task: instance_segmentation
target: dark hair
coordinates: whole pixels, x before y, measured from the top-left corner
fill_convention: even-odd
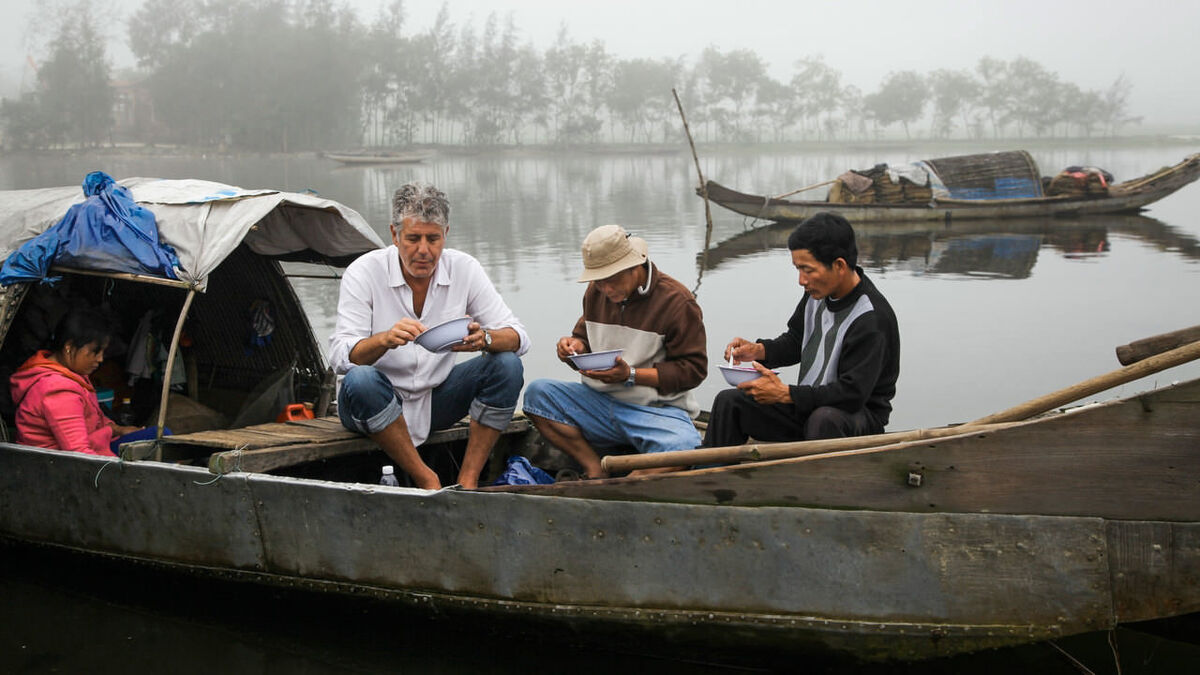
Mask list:
[[[116,322],[108,312],[94,307],[78,307],[67,311],[57,323],[51,335],[48,347],[53,352],[61,352],[68,342],[80,348],[93,343],[102,346],[112,338],[117,332]]]
[[[789,236],[787,244],[790,251],[802,249],[808,250],[816,260],[828,267],[838,258],[843,258],[852,269],[857,265],[857,249],[853,228],[845,218],[834,213],[820,212],[803,221]]]

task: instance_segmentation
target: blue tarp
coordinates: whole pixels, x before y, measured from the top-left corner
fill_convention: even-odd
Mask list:
[[[1041,197],[1042,194],[1039,183],[1027,178],[1009,177],[996,177],[994,181],[994,188],[990,189],[979,187],[949,187],[950,198],[968,200],[998,200]]]
[[[7,286],[15,283],[45,280],[52,265],[91,270],[149,275],[173,279],[178,278],[174,270],[180,264],[174,249],[160,242],[155,216],[151,211],[135,203],[129,191],[103,172],[95,171],[87,175],[83,184],[86,200],[72,206],[58,223],[27,242],[9,256],[0,270],[0,285]]]

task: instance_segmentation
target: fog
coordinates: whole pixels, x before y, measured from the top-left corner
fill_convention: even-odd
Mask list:
[[[1141,126],[1127,131],[1148,133],[1165,126],[1190,129],[1200,126],[1200,80],[1192,70],[1200,59],[1200,50],[1191,35],[1200,24],[1200,3],[1156,0],[1134,3],[1111,0],[1076,3],[1012,0],[1003,3],[956,0],[836,2],[832,0],[742,0],[726,3],[691,0],[447,0],[451,23],[482,26],[489,13],[512,18],[522,39],[542,50],[551,45],[562,26],[576,42],[600,41],[616,57],[684,58],[692,62],[709,45],[721,50],[752,49],[768,64],[770,75],[787,83],[797,58],[818,55],[843,74],[844,82],[867,92],[876,88],[887,73],[900,70],[971,69],[984,55],[1007,60],[1023,55],[1083,89],[1104,90],[1122,73],[1131,84],[1129,112],[1144,119]],[[27,58],[41,59],[48,36],[45,17],[61,10],[62,0],[5,0],[5,19],[0,25],[0,94],[12,97],[35,82]],[[115,69],[133,65],[123,21],[146,0],[102,0],[96,3],[109,43],[108,55]],[[406,31],[410,35],[430,27],[443,3],[411,0],[405,3]],[[369,23],[384,4],[383,0],[349,0],[361,21]]]

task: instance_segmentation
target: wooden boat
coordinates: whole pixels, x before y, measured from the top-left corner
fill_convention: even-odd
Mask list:
[[[919,185],[901,179],[894,183],[876,176],[871,201],[803,200],[743,193],[711,181],[706,182],[707,199],[739,214],[767,221],[796,223],[822,211],[839,213],[855,224],[871,222],[951,221],[966,219],[1019,218],[1137,212],[1200,178],[1200,153],[1189,156],[1179,163],[1131,180],[1067,194],[1048,195],[1043,192],[1036,165],[1026,152],[1008,152],[927,160],[928,173],[935,179],[940,177],[950,196],[941,196],[929,184]],[[836,184],[839,178],[812,187]]]
[[[394,151],[375,150],[367,151],[326,152],[322,156],[348,166],[363,165],[390,164],[419,163],[433,157],[436,153],[431,150]]]
[[[1123,622],[1200,612],[1200,380],[1107,403],[1027,418],[1047,408],[1047,400],[965,426],[851,440],[859,446],[832,453],[820,442],[718,450],[737,455],[738,465],[635,478],[470,490],[376,486],[380,464],[387,462],[368,440],[344,431],[333,417],[219,428],[218,424],[123,448],[123,460],[0,443],[0,538],[223,578],[387,600],[424,612],[478,616],[626,636],[630,630],[698,648],[768,646],[781,653],[819,649],[860,659],[920,659],[1106,629]],[[64,270],[64,292],[92,298],[108,294],[114,306],[143,302],[166,305],[191,319],[177,322],[172,345],[185,324],[193,342],[190,370],[204,374],[185,404],[176,392],[157,410],[161,420],[188,422],[189,405],[222,407],[221,398],[249,399],[257,386],[296,358],[295,397],[320,396],[319,367],[293,354],[313,337],[275,258],[296,256],[280,244],[314,234],[296,216],[312,216],[339,248],[305,243],[306,258],[344,259],[346,251],[380,244],[349,211],[326,202],[283,207],[297,210],[245,224],[197,212],[174,219],[169,205],[153,203],[165,241],[180,243],[178,226],[201,216],[202,231],[227,244],[202,275],[189,270],[193,257],[181,255],[188,287],[161,280]],[[9,287],[0,298],[0,365],[12,363],[21,331],[49,301],[36,288]],[[246,355],[235,323],[245,303],[271,291],[283,331],[266,351]],[[539,458],[547,452],[524,419],[514,420],[499,450]],[[1200,354],[1191,343],[1121,369],[1120,377],[1137,377]],[[422,450],[441,455],[460,444],[464,430],[440,431]],[[74,197],[64,191],[59,200],[21,195],[21,203],[61,210]],[[251,196],[207,206],[213,214],[235,215]],[[0,193],[3,230],[24,232]]]

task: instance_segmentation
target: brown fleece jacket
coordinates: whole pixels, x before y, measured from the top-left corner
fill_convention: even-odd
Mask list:
[[[676,280],[660,272],[653,263],[649,263],[650,279],[646,295],[636,291],[623,303],[613,303],[590,282],[583,296],[583,313],[571,334],[585,343],[589,351],[596,352],[619,348],[624,350],[622,358],[634,368],[654,367],[658,370],[659,386],[655,388],[644,386],[625,387],[621,384],[604,384],[589,378],[582,378],[585,384],[625,402],[643,405],[669,405],[686,409],[693,417],[700,411],[690,391],[700,384],[707,374],[706,336],[701,309],[690,291]]]

